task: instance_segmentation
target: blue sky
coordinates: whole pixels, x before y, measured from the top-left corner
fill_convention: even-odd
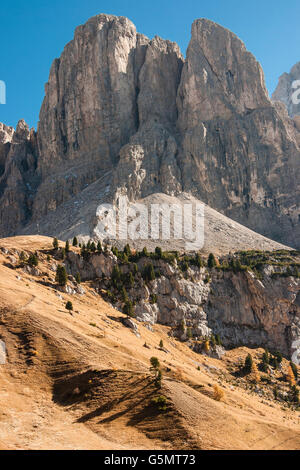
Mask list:
[[[253,0],[245,2],[237,0],[85,0],[14,0],[14,2],[1,2],[0,31],[1,56],[0,67],[0,80],[6,81],[7,91],[7,105],[0,105],[0,122],[15,126],[19,118],[24,118],[30,126],[36,126],[44,92],[44,85],[47,81],[51,63],[55,57],[59,57],[64,46],[72,38],[75,27],[83,23],[90,17],[100,13],[106,13],[126,16],[134,22],[138,30],[150,37],[157,35],[178,42],[184,55],[190,38],[191,24],[195,18],[205,17],[217,22],[235,32],[245,43],[247,48],[253,53],[263,66],[267,86],[270,92],[274,90],[279,76],[300,60],[300,4],[299,0],[291,0],[287,2],[280,0]]]

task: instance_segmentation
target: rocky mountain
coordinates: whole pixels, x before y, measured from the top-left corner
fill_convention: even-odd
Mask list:
[[[272,96],[273,101],[277,102],[276,101],[284,103],[288,111],[289,116],[293,118],[300,116],[300,103],[297,103],[299,99],[300,94],[298,91],[300,87],[300,61],[298,63],[294,65],[289,73],[284,73],[279,79],[277,87]],[[295,118],[300,130],[299,122],[300,123],[299,119]]]
[[[89,193],[88,199],[98,202],[113,201],[120,193],[132,200],[141,200],[155,193],[176,197],[185,193],[249,228],[286,245],[298,247],[300,238],[299,207],[300,138],[296,123],[289,118],[283,106],[270,101],[265,87],[262,69],[240,40],[231,32],[206,19],[195,20],[185,60],[176,44],[157,37],[151,40],[140,34],[127,18],[104,15],[98,15],[76,29],[74,38],[65,48],[60,58],[54,61],[46,87],[37,133],[28,129],[22,121],[16,131],[3,126],[0,143],[1,172],[0,185],[0,237],[21,233],[43,233],[56,236],[61,213],[66,213],[64,232],[69,235],[82,235],[82,228],[94,237],[97,222],[96,211],[84,210],[85,220],[76,220],[79,203]]]

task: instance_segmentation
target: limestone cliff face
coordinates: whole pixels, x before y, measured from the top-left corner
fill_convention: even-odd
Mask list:
[[[285,118],[269,100],[265,87],[261,67],[237,37],[227,30],[207,20],[196,20],[193,25],[191,42],[188,49],[178,94],[178,103],[179,115],[178,124],[182,138],[179,159],[184,190],[192,193],[200,199],[228,216],[265,235],[295,246],[299,239],[299,149],[296,138],[296,131]]]
[[[121,193],[134,200],[159,192],[176,196],[182,192],[189,193],[221,212],[256,231],[285,244],[297,247],[300,243],[299,204],[299,163],[300,125],[290,119],[281,105],[272,103],[268,98],[260,65],[233,33],[206,19],[195,20],[192,29],[192,36],[185,61],[176,43],[155,37],[152,41],[137,33],[133,24],[127,18],[105,15],[98,15],[76,29],[74,38],[65,48],[60,58],[54,61],[46,88],[37,133],[16,146],[12,141],[12,131],[2,126],[0,132],[0,168],[1,181],[0,208],[1,235],[17,234],[27,225],[34,227],[47,220],[55,232],[55,214],[74,197],[81,194],[105,177],[109,190],[95,194],[92,199],[113,200]],[[66,232],[80,235],[73,226],[72,211],[68,206],[70,218]],[[28,163],[26,171],[17,163],[31,154],[35,164]],[[86,222],[92,232],[97,223],[96,214]],[[19,182],[26,185],[20,197]],[[11,219],[7,222],[7,205]]]
[[[300,103],[293,102],[296,100],[299,101],[300,93],[296,91],[300,89],[300,61],[294,65],[289,73],[284,73],[279,79],[277,87],[272,96],[273,101],[277,101],[281,102],[285,104],[288,111],[289,116],[293,118],[296,116],[300,116]]]
[[[159,323],[175,327],[183,323],[191,330],[194,337],[202,338],[217,334],[221,336],[224,347],[237,347],[241,346],[269,348],[273,352],[277,351],[300,362],[300,279],[294,276],[273,276],[278,271],[286,272],[286,267],[277,267],[273,265],[266,265],[261,268],[259,278],[251,270],[244,272],[223,271],[192,266],[183,274],[176,262],[171,265],[164,260],[152,260],[155,271],[160,273],[159,278],[145,284],[140,274],[135,275],[134,287],[127,289],[130,298],[135,304],[134,308],[136,317],[140,322]],[[88,260],[82,259],[78,254],[69,253],[65,262],[68,272],[74,275],[79,271],[83,280],[94,280],[99,292],[111,291],[115,293],[110,280],[113,268],[119,261],[109,252],[105,254],[92,254]],[[150,259],[142,258],[137,262],[138,273],[142,273]],[[124,265],[120,267],[124,274],[131,270],[130,266]],[[113,305],[121,310],[124,302],[119,300]],[[155,295],[155,302],[151,301]]]
[[[16,131],[12,127],[1,126],[0,129],[0,233],[1,238],[16,231],[16,228],[26,224],[30,220],[32,208],[33,199],[38,181],[36,177],[37,153],[36,135],[33,129],[30,131],[25,121],[21,120],[18,124]]]

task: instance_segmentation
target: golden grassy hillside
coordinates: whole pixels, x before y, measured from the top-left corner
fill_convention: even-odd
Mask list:
[[[245,348],[229,351],[221,361],[193,353],[188,346],[168,336],[169,328],[155,325],[152,332],[143,324],[138,324],[139,336],[120,322],[124,316],[102,300],[89,283],[82,284],[87,294],[70,296],[56,292],[52,258],[47,257],[47,251],[51,250],[52,240],[45,237],[16,237],[0,240],[0,339],[5,342],[7,350],[7,363],[0,366],[0,449],[279,449],[300,449],[300,413],[274,400],[271,393],[265,392],[264,396],[257,395],[246,379],[236,377],[234,372],[239,362],[244,360],[249,351]],[[39,276],[28,275],[15,262],[20,251],[39,253]],[[161,362],[163,377],[161,391],[155,387],[149,361],[154,355]],[[152,400],[163,395],[167,401],[166,410],[161,412]],[[215,384],[225,393],[220,402],[215,399],[214,391]],[[75,307],[72,315],[64,308],[69,299]],[[257,360],[263,352],[258,350],[250,352]],[[162,338],[166,351],[158,349]]]

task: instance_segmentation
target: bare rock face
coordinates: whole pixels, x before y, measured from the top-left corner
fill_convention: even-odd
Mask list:
[[[183,190],[191,193],[209,205],[250,228],[279,241],[285,240],[287,244],[294,246],[298,244],[300,232],[299,225],[299,149],[294,128],[286,118],[272,104],[268,98],[264,83],[261,67],[237,37],[227,30],[207,20],[198,20],[193,23],[191,43],[188,50],[178,94],[179,126],[182,138],[181,150],[178,159],[182,174]]]
[[[228,348],[242,346],[267,348],[273,352],[278,351],[300,363],[300,277],[286,275],[287,268],[267,264],[262,267],[258,277],[252,270],[240,272],[226,271],[190,266],[184,276],[177,263],[170,265],[167,261],[151,259],[155,271],[160,273],[159,277],[145,285],[141,277],[136,277],[134,287],[129,290],[130,299],[134,301],[134,312],[138,321],[153,324],[158,323],[173,327],[174,334],[184,340],[188,340],[187,329],[197,338],[206,338],[212,335],[220,335],[223,345]],[[119,260],[109,252],[101,255],[92,254],[86,263],[78,254],[69,253],[65,263],[69,272],[79,272],[84,280],[93,280],[100,292],[107,281],[100,280],[102,273],[109,276]],[[139,274],[143,269],[149,262],[149,258],[142,258],[137,262]],[[119,266],[124,275],[128,272],[128,266]],[[112,289],[111,283],[107,283],[105,289]],[[279,270],[281,275],[273,275]]]
[[[33,197],[37,183],[37,179],[35,175],[37,160],[37,152],[36,135],[33,129],[31,132],[23,119],[18,124],[16,130],[2,125],[0,129],[0,230],[0,236],[6,236],[16,231],[17,227],[24,225],[30,220],[32,207]]]
[[[277,87],[272,96],[272,100],[275,102],[279,101],[285,104],[289,115],[292,119],[296,116],[300,116],[300,102],[298,103],[300,96],[300,92],[296,91],[300,89],[300,61],[294,65],[289,73],[284,73],[279,79]]]
[[[300,233],[299,213],[300,149],[300,123],[290,119],[282,105],[272,103],[268,98],[260,65],[234,34],[209,20],[201,19],[194,22],[186,61],[175,43],[156,37],[151,40],[136,32],[134,25],[127,18],[108,15],[98,15],[76,29],[74,38],[65,48],[60,58],[53,62],[45,92],[37,133],[28,130],[22,121],[16,132],[1,124],[0,131],[0,236],[7,236],[28,230],[39,232],[40,224],[47,228],[46,234],[54,234],[60,224],[61,213],[69,213],[63,232],[65,239],[75,235],[91,236],[97,226],[96,208],[103,202],[111,202],[120,194],[127,195],[130,200],[137,200],[158,193],[177,196],[185,192],[240,223],[270,238],[290,246],[299,247]],[[91,210],[82,212],[79,204],[88,198],[91,202]]]

